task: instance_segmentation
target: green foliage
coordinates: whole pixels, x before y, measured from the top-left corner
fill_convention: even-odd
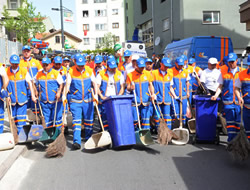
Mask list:
[[[81,53],[94,54],[96,55],[97,54],[107,53],[105,54],[113,54],[114,56],[114,52],[113,48],[106,48],[102,49],[90,50],[85,50]]]
[[[26,0],[24,0],[20,8],[16,9],[18,14],[16,18],[12,17],[11,16],[9,10],[4,5],[4,10],[2,13],[4,17],[2,23],[8,31],[12,31],[16,32],[17,38],[18,41],[24,44],[27,44],[30,37],[35,36],[36,33],[41,33],[45,31],[45,26],[43,22],[42,23],[43,17],[40,13],[36,14],[35,12],[35,8],[32,3],[30,3]]]
[[[109,32],[105,34],[104,37],[103,41],[104,42],[100,43],[99,47],[100,46],[99,48],[102,49],[106,49],[113,48],[113,47],[115,43],[115,35],[110,32]]]

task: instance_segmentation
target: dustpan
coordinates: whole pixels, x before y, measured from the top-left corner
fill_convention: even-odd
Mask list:
[[[40,139],[38,140],[43,143],[44,143],[44,144],[53,142],[59,135],[60,134],[60,130],[56,127],[55,126],[56,115],[57,107],[57,103],[58,101],[56,100],[55,110],[54,112],[54,116],[53,127],[45,128]],[[41,112],[42,114],[42,109]]]
[[[98,133],[97,133],[93,135],[86,141],[85,146],[84,144],[85,149],[94,149],[99,147],[103,147],[112,144],[111,136],[110,135],[108,131],[105,131],[103,125],[101,117],[98,108],[98,106],[95,102],[95,107],[97,112],[100,123],[101,124],[102,132]],[[93,90],[92,88],[91,91],[92,95],[94,98]]]
[[[184,145],[188,143],[189,139],[189,133],[188,129],[183,128],[182,113],[183,106],[182,103],[183,105],[182,98],[182,91],[181,91],[182,89],[180,88],[180,93],[181,97],[180,95],[181,100],[180,103],[180,127],[178,128],[173,129],[173,131],[178,137],[178,139],[172,139],[172,143],[178,145]],[[180,81],[180,78],[179,79]],[[181,82],[180,83],[181,85]]]
[[[154,144],[154,141],[153,140],[149,129],[141,129],[141,125],[140,121],[138,108],[136,94],[135,90],[132,92],[134,92],[134,96],[136,109],[138,121],[139,130],[137,131],[135,131],[136,143],[136,144],[141,145],[149,145]]]

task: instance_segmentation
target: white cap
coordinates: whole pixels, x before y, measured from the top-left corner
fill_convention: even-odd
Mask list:
[[[133,55],[132,56],[132,60],[136,60],[140,58],[139,55],[135,54]]]
[[[218,62],[219,61],[215,58],[213,57],[209,59],[208,62],[208,63],[213,64],[217,64]]]

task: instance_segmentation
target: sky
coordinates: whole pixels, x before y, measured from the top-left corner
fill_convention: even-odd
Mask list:
[[[57,29],[61,29],[61,22],[60,11],[54,11],[50,9],[55,8],[60,8],[60,0],[29,0],[27,1],[31,2],[36,9],[35,11],[38,13],[39,12],[40,12],[42,16],[49,16],[56,30]],[[62,0],[62,2],[63,6],[73,11],[74,17],[74,23],[64,23],[64,30],[74,35],[76,35],[76,25],[75,20],[76,22],[75,11],[75,0]]]

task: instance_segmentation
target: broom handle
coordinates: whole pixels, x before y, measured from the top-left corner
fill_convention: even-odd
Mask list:
[[[36,119],[36,123],[38,126],[38,122],[37,111],[37,106],[35,102],[34,105],[35,103],[35,109]]]
[[[57,106],[58,100],[56,100],[56,102],[54,114],[53,127],[55,126],[56,114],[57,110]]]
[[[139,115],[139,113],[137,101],[136,94],[135,90],[133,90],[135,102],[137,115],[138,120],[138,124],[140,131],[141,129],[141,125]]]
[[[162,119],[164,119],[163,115],[159,106],[159,104],[156,97],[157,108],[158,107],[160,114]],[[154,100],[151,100],[155,110],[158,117],[159,117],[160,119],[159,114],[156,108]],[[151,97],[151,93],[149,89],[148,88],[149,94]],[[146,94],[147,94],[147,93],[146,92]]]
[[[183,107],[182,102],[182,82],[180,77],[180,73],[179,76],[179,86],[180,100],[180,127],[179,127],[181,130],[182,126],[182,108],[183,110],[182,105]]]
[[[173,104],[174,114],[177,119],[177,117],[175,108],[175,104],[174,101],[173,96],[171,96]]]
[[[13,134],[14,132],[14,128],[13,130],[14,125],[13,127],[11,120],[12,118],[12,109],[10,104],[6,98],[7,109],[9,120],[11,133]]]
[[[38,104],[40,109],[41,116],[44,117],[41,106],[39,98],[36,100],[38,100]]]
[[[102,121],[99,111],[97,103],[95,103],[95,106],[98,116],[101,126],[103,132],[104,131],[104,127]],[[91,93],[93,98],[94,98],[94,93],[92,87],[91,89]]]

